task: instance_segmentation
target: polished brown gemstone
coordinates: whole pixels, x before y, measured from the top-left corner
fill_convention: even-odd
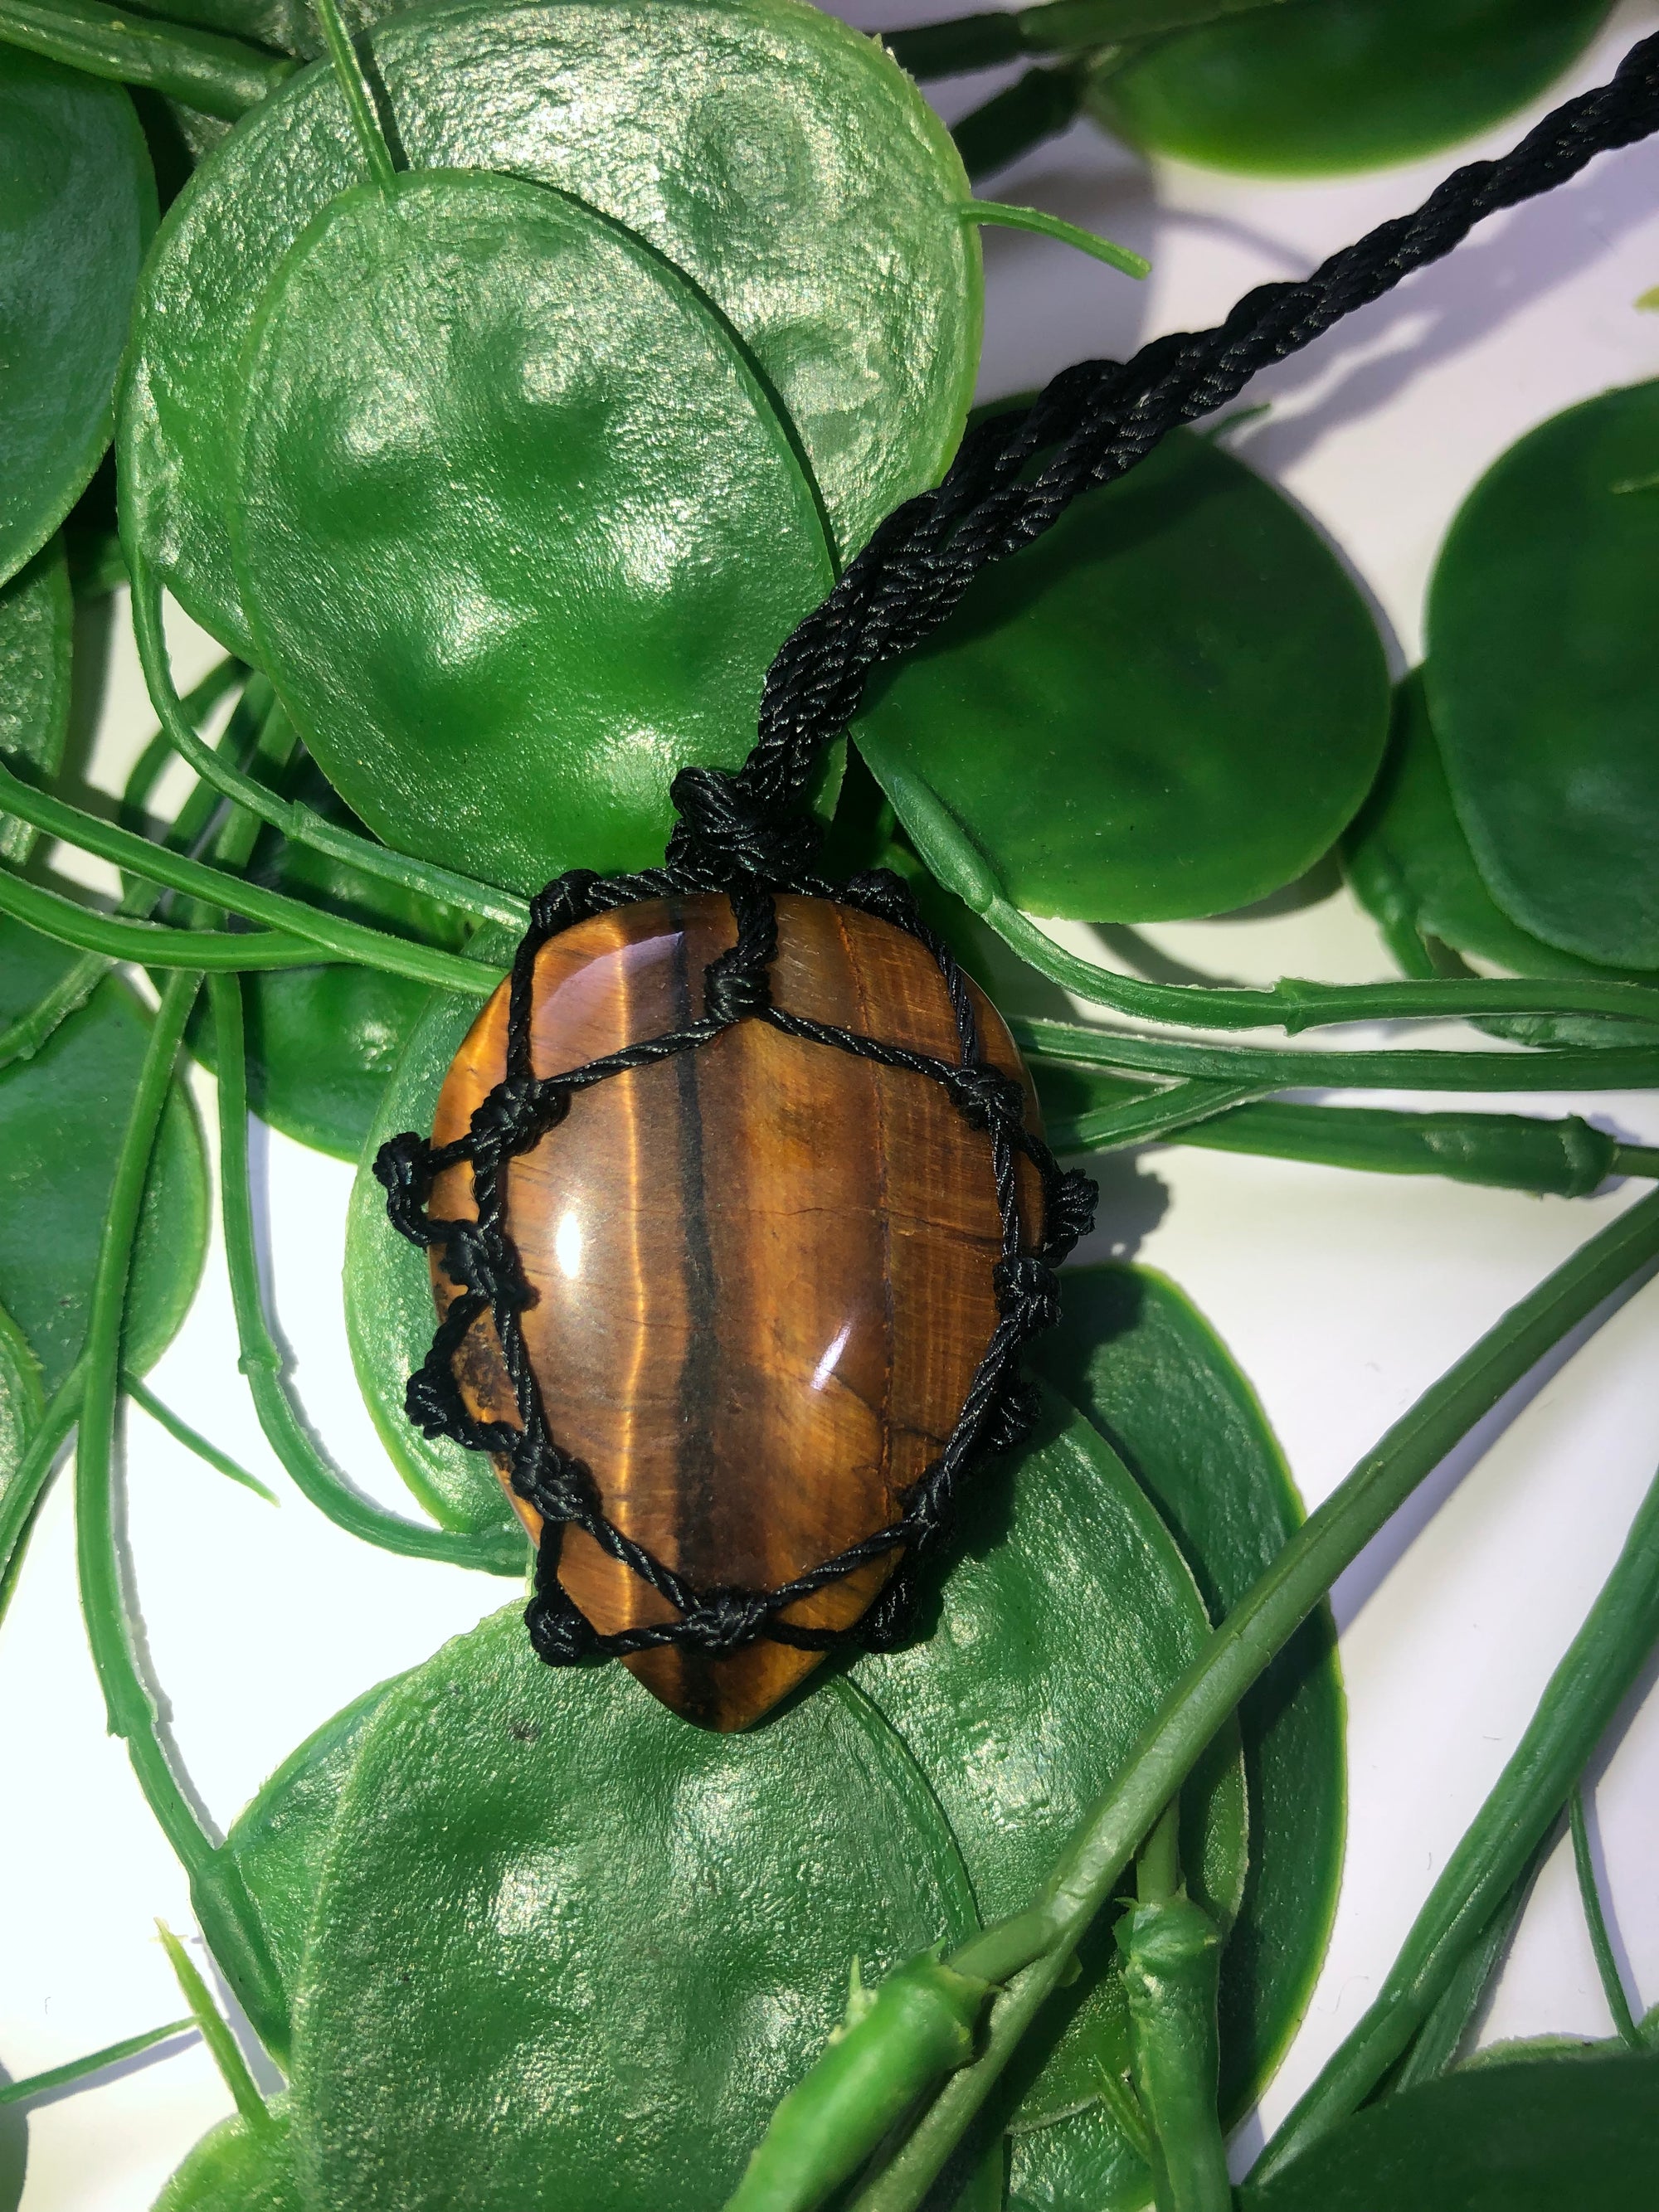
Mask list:
[[[534,1297],[522,1324],[553,1436],[592,1469],[610,1519],[697,1586],[774,1587],[890,1522],[951,1431],[998,1317],[991,1279],[1000,1237],[988,1142],[927,1075],[885,1068],[750,1018],[701,1047],[576,1093],[567,1119],[508,1169],[507,1222]],[[737,934],[726,899],[707,895],[622,908],[564,931],[537,957],[532,1065],[547,1077],[701,1017],[703,969]],[[791,1012],[953,1061],[960,1048],[945,982],[927,951],[890,924],[827,900],[780,896],[773,1003]],[[659,1697],[688,1718],[725,1730],[753,1722],[811,1668],[819,1656],[765,1639],[721,1658],[670,1646],[626,1662]],[[672,1607],[574,1527],[563,1537],[559,1579],[600,1631],[674,1618]],[[505,1069],[507,985],[483,1011],[445,1079],[434,1141],[455,1139]],[[474,1414],[516,1418],[492,1322],[485,1316],[463,1346],[457,1373]],[[865,1611],[897,1562],[896,1552],[793,1606],[783,1618],[803,1625],[844,1626]],[[982,1054],[1006,1072],[1024,1073],[1002,1020],[975,992]],[[470,1168],[440,1176],[430,1208],[436,1218],[472,1213]],[[1022,1219],[1033,1235],[1042,1200],[1034,1170],[1020,1161]],[[441,1310],[455,1290],[434,1259],[434,1287]]]

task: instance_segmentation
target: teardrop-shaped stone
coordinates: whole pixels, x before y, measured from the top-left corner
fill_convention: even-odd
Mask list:
[[[508,1168],[507,1223],[534,1295],[522,1325],[553,1437],[591,1468],[610,1519],[697,1586],[775,1587],[891,1522],[950,1433],[998,1318],[992,1283],[1000,1232],[988,1141],[926,1074],[884,1067],[749,1018],[701,1047],[575,1093],[567,1118]],[[540,950],[535,972],[532,1069],[545,1078],[701,1018],[704,966],[736,939],[729,902],[703,895],[622,908],[566,930]],[[780,896],[772,1002],[798,1014],[955,1062],[961,1050],[945,985],[927,949],[890,924],[831,901]],[[685,1717],[724,1730],[748,1725],[811,1669],[820,1655],[763,1639],[723,1657],[671,1646],[626,1662],[649,1688]],[[559,1579],[601,1632],[674,1618],[673,1608],[577,1528],[564,1534]],[[433,1141],[453,1141],[505,1070],[507,985],[480,1014],[449,1072],[438,1105]],[[895,1553],[798,1603],[782,1617],[800,1625],[845,1626],[860,1616],[897,1563]],[[516,1419],[492,1322],[471,1330],[456,1366],[474,1413]],[[1000,1017],[975,992],[982,1055],[1022,1079],[1025,1072]],[[471,1170],[459,1166],[437,1179],[433,1218],[471,1214]],[[1040,1229],[1040,1184],[1022,1158],[1019,1197],[1028,1243]],[[441,1311],[456,1292],[434,1257],[434,1291]]]

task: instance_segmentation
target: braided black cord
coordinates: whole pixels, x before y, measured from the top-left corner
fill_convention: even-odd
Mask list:
[[[970,434],[941,485],[899,507],[780,651],[767,678],[756,746],[738,772],[688,767],[672,785],[678,819],[662,867],[609,880],[574,870],[540,893],[511,970],[506,1074],[476,1109],[466,1136],[440,1148],[412,1132],[390,1140],[374,1162],[394,1226],[422,1248],[436,1248],[458,1292],[407,1392],[408,1417],[426,1433],[493,1454],[544,1524],[526,1624],[539,1656],[555,1665],[678,1644],[720,1656],[761,1638],[821,1650],[851,1640],[890,1649],[906,1635],[917,1565],[946,1528],[955,1492],[976,1460],[1015,1443],[1030,1426],[1034,1401],[1020,1374],[1020,1348],[1057,1315],[1056,1267],[1091,1224],[1096,1190],[1024,1127],[1022,1090],[981,1056],[968,981],[897,878],[880,870],[836,889],[811,872],[820,832],[796,807],[822,750],[853,720],[870,671],[915,647],[948,617],[979,572],[1043,534],[1077,496],[1124,476],[1171,429],[1224,405],[1254,377],[1451,249],[1483,218],[1569,179],[1599,153],[1635,142],[1659,127],[1659,34],[1634,46],[1609,84],[1560,106],[1504,158],[1461,168],[1419,207],[1330,258],[1305,281],[1259,286],[1214,330],[1157,338],[1126,363],[1085,362],[1060,374],[1029,408],[989,418]],[[734,1023],[752,1018],[794,1037],[936,1081],[987,1140],[1002,1232],[994,1279],[1000,1317],[950,1438],[890,1524],[773,1590],[697,1589],[610,1522],[592,1472],[554,1441],[526,1347],[520,1316],[532,1298],[506,1219],[505,1170],[563,1119],[581,1090],[708,1042]],[[737,941],[707,966],[702,1018],[552,1078],[537,1079],[530,1059],[535,960],[544,944],[572,924],[621,905],[708,890],[730,897]],[[951,1062],[799,1016],[772,1003],[769,969],[776,951],[775,890],[838,898],[906,931],[932,954],[951,997],[960,1054]],[[675,1608],[675,1620],[604,1636],[584,1617],[557,1578],[565,1526],[576,1525]],[[782,1610],[897,1550],[902,1564],[863,1620],[845,1630],[806,1630],[781,1620]],[[453,1364],[469,1330],[489,1317],[514,1396],[517,1423],[475,1419],[464,1403]],[[469,1163],[477,1219],[433,1220],[427,1206],[438,1173]],[[1044,1200],[1037,1249],[1024,1252],[1015,1170],[1022,1154],[1036,1166]]]
[[[849,566],[835,590],[787,638],[769,670],[760,713],[758,741],[740,771],[685,769],[673,793],[685,820],[669,855],[696,843],[738,860],[779,854],[779,823],[805,787],[823,750],[852,720],[872,669],[913,649],[948,617],[981,570],[1022,549],[1052,527],[1076,497],[1123,477],[1174,428],[1202,418],[1236,397],[1254,375],[1306,346],[1345,317],[1451,251],[1480,220],[1569,180],[1599,154],[1637,142],[1659,127],[1659,33],[1634,46],[1610,82],[1558,106],[1504,156],[1459,168],[1414,212],[1390,220],[1328,259],[1304,281],[1265,283],[1246,295],[1217,328],[1155,338],[1127,362],[1079,362],[1055,376],[1029,408],[986,419],[968,435],[942,483],[898,507]]]

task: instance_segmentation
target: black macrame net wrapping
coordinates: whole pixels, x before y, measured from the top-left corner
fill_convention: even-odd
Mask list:
[[[476,1110],[466,1136],[443,1148],[411,1132],[391,1139],[374,1163],[395,1227],[423,1248],[436,1247],[459,1291],[407,1390],[408,1416],[425,1433],[495,1455],[546,1523],[526,1621],[536,1650],[551,1664],[676,1644],[720,1656],[764,1637],[813,1650],[851,1640],[890,1649],[907,1634],[917,1568],[945,1529],[954,1494],[981,1457],[1019,1441],[1032,1417],[1019,1352],[1058,1312],[1057,1266],[1091,1224],[1096,1190],[1025,1129],[1021,1089],[981,1057],[969,987],[948,949],[925,925],[901,879],[881,870],[836,887],[811,872],[821,832],[799,805],[823,750],[851,723],[872,669],[912,649],[948,618],[976,575],[1050,529],[1075,497],[1126,475],[1170,430],[1227,404],[1251,379],[1456,246],[1480,220],[1568,180],[1599,153],[1637,142],[1659,127],[1659,34],[1635,46],[1609,83],[1562,104],[1504,157],[1462,167],[1413,213],[1384,223],[1302,280],[1257,287],[1213,330],[1156,338],[1127,362],[1084,362],[1058,374],[1029,407],[989,418],[969,434],[941,485],[897,508],[778,653],[764,687],[757,744],[740,769],[684,769],[672,788],[678,818],[662,867],[615,879],[572,871],[540,893],[512,969],[506,1075]],[[938,1082],[987,1139],[1003,1229],[994,1279],[1000,1318],[950,1438],[892,1524],[774,1589],[695,1589],[610,1522],[592,1471],[556,1445],[527,1360],[520,1317],[530,1298],[505,1215],[507,1164],[550,1135],[581,1089],[708,1042],[745,1018]],[[702,1019],[578,1068],[538,1079],[530,1063],[535,955],[550,937],[583,918],[642,900],[702,891],[726,893],[738,921],[737,942],[708,967]],[[961,1054],[951,1063],[805,1019],[771,1002],[776,891],[837,897],[906,931],[936,960],[955,1011]],[[677,1620],[604,1636],[586,1620],[556,1578],[560,1536],[574,1523],[676,1607]],[[452,1364],[466,1332],[490,1315],[518,1405],[519,1424],[476,1420],[463,1402]],[[898,1547],[902,1564],[863,1619],[847,1630],[804,1630],[778,1619],[781,1611]],[[436,1175],[470,1162],[477,1220],[433,1220],[426,1210]],[[1045,1200],[1041,1243],[1023,1253],[1014,1170],[1021,1152],[1037,1167]]]
[[[945,1530],[957,1486],[981,1456],[1016,1445],[1034,1419],[1034,1395],[1020,1375],[1020,1347],[1057,1316],[1057,1267],[1091,1223],[1096,1187],[1083,1175],[1060,1170],[1048,1146],[1025,1127],[1024,1087],[982,1057],[970,987],[948,948],[922,921],[907,887],[890,871],[873,871],[838,886],[804,874],[776,885],[744,876],[726,887],[738,926],[736,941],[706,966],[701,1018],[568,1071],[538,1078],[532,1063],[534,964],[543,945],[572,924],[623,904],[709,887],[672,866],[606,881],[575,870],[540,893],[510,974],[505,1076],[475,1110],[466,1135],[442,1146],[408,1132],[385,1145],[375,1161],[394,1224],[419,1246],[435,1249],[458,1289],[425,1362],[410,1380],[405,1410],[422,1432],[494,1454],[544,1524],[526,1624],[538,1656],[556,1665],[678,1644],[714,1656],[732,1652],[761,1636],[806,1649],[827,1649],[854,1634],[870,1648],[891,1648],[904,1638],[914,1603],[915,1568]],[[969,1125],[984,1132],[1000,1221],[1000,1253],[993,1272],[999,1317],[945,1449],[906,1496],[899,1519],[774,1589],[696,1588],[608,1518],[592,1470],[552,1437],[520,1319],[531,1298],[507,1227],[505,1181],[509,1161],[540,1143],[568,1113],[573,1097],[599,1082],[706,1045],[745,1019],[939,1084]],[[770,969],[777,948],[775,890],[834,897],[907,932],[935,961],[950,998],[959,1048],[956,1060],[942,1060],[799,1015],[773,1002]],[[556,1574],[563,1528],[574,1524],[677,1609],[678,1619],[608,1634],[598,1631],[567,1593]],[[902,1559],[875,1602],[852,1630],[809,1629],[781,1620],[781,1612],[897,1548]],[[490,1316],[518,1411],[517,1424],[474,1418],[457,1386],[453,1360],[470,1329]],[[435,1176],[462,1162],[470,1164],[477,1219],[433,1219],[428,1209]],[[1037,1170],[1043,1223],[1035,1249],[1024,1251],[1016,1163],[1022,1153]]]

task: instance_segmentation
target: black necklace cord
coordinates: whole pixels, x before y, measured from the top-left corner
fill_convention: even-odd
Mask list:
[[[1659,128],[1659,33],[1636,44],[1609,82],[1562,103],[1503,157],[1467,164],[1444,180],[1415,211],[1388,221],[1298,281],[1265,283],[1244,295],[1218,327],[1155,338],[1125,363],[1085,361],[1060,372],[1028,408],[988,418],[969,433],[941,484],[897,508],[850,565],[835,589],[782,645],[766,678],[756,747],[736,773],[690,767],[675,778],[672,797],[683,819],[669,850],[671,866],[787,873],[811,834],[793,812],[825,747],[851,723],[872,669],[912,650],[947,619],[981,569],[1017,552],[1054,526],[1075,498],[1125,476],[1174,428],[1202,418],[1236,398],[1253,376],[1310,344],[1341,319],[1453,250],[1481,220],[1567,182],[1599,155],[1636,143]]]
[[[473,1113],[466,1134],[440,1148],[418,1132],[392,1138],[374,1163],[396,1229],[436,1258],[457,1293],[405,1395],[407,1416],[424,1433],[489,1454],[544,1523],[526,1625],[533,1647],[550,1665],[630,1655],[673,1644],[717,1659],[764,1637],[805,1649],[892,1648],[909,1637],[919,1566],[942,1540],[960,1485],[1030,1431],[1036,1403],[1021,1370],[1023,1346],[1057,1317],[1057,1268],[1091,1224],[1096,1189],[1025,1127],[1024,1091],[983,1058],[968,979],[896,875],[878,870],[835,886],[812,872],[819,827],[797,807],[823,748],[848,726],[872,668],[911,649],[945,620],[981,570],[1039,538],[1079,495],[1124,476],[1171,429],[1227,404],[1249,380],[1458,244],[1477,221],[1568,179],[1595,156],[1659,129],[1659,34],[1634,47],[1612,82],[1556,109],[1507,156],[1458,170],[1414,213],[1384,224],[1301,282],[1266,284],[1246,295],[1218,329],[1156,339],[1125,363],[1085,362],[1057,376],[1030,407],[988,419],[969,434],[941,485],[899,507],[777,654],[766,682],[757,744],[740,769],[684,769],[672,787],[679,817],[662,866],[609,879],[572,870],[538,894],[511,972],[505,1073]],[[695,1587],[608,1518],[599,1478],[556,1443],[528,1352],[521,1316],[534,1301],[507,1217],[511,1162],[549,1139],[586,1089],[701,1048],[743,1020],[935,1084],[983,1138],[1001,1232],[991,1276],[999,1318],[951,1433],[890,1524],[769,1590]],[[532,1054],[537,956],[555,935],[621,906],[707,891],[730,898],[735,941],[707,967],[700,1017],[580,1067],[538,1075]],[[774,1001],[779,892],[836,898],[908,934],[935,963],[955,1017],[957,1052],[944,1059],[806,1019]],[[672,1620],[605,1633],[582,1614],[557,1577],[562,1533],[576,1526],[676,1610]],[[845,1630],[807,1629],[780,1617],[860,1568],[898,1555],[898,1567],[864,1618]],[[454,1359],[471,1328],[492,1328],[516,1419],[475,1415],[457,1380]],[[470,1170],[476,1218],[439,1219],[428,1211],[437,1176],[463,1164]],[[1023,1222],[1015,1181],[1023,1158],[1042,1191],[1040,1223]]]

